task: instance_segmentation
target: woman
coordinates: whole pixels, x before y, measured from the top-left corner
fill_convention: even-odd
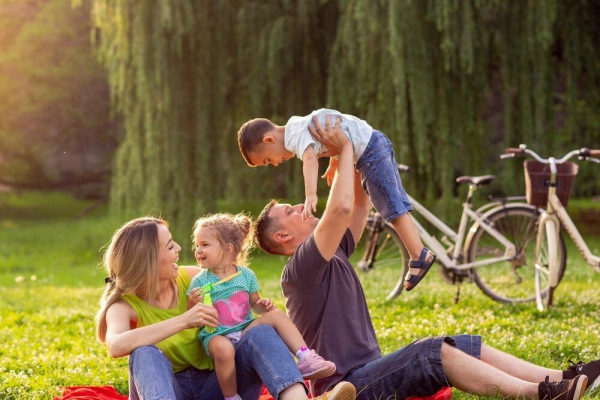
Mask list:
[[[211,359],[207,357],[196,337],[197,328],[204,326],[217,327],[218,314],[213,307],[198,303],[188,311],[185,292],[191,280],[201,270],[196,267],[180,267],[176,265],[181,247],[173,240],[165,221],[154,218],[141,218],[130,221],[116,231],[104,256],[104,264],[108,272],[107,285],[101,300],[101,307],[96,317],[98,339],[107,345],[109,353],[115,358],[129,355],[130,399],[223,399]],[[243,399],[258,399],[263,382],[274,397],[281,399],[307,399],[306,390],[292,355],[271,326],[259,326],[248,331],[236,345],[236,364],[239,393]],[[325,398],[332,399],[337,396],[329,394]]]

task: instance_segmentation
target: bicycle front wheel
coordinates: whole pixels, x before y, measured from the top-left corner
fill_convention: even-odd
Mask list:
[[[516,249],[515,257],[508,261],[501,261],[482,266],[471,270],[475,282],[484,293],[496,301],[510,303],[533,301],[535,297],[536,270],[535,265],[536,240],[537,234],[539,213],[535,207],[524,204],[500,209],[487,216],[486,222],[515,245]],[[482,228],[478,226],[471,239],[467,252],[469,262],[480,261],[492,258],[499,258],[504,256],[506,247]],[[564,273],[566,259],[566,250],[564,239],[560,235],[557,248],[558,282]],[[548,288],[545,284],[542,292],[547,293]]]
[[[560,261],[559,257],[558,234],[554,221],[550,220],[546,220],[540,224],[536,243],[535,260],[535,292],[536,306],[540,312],[546,309],[552,304],[552,296],[554,288],[558,285],[560,278],[556,279],[559,275],[562,277],[562,272],[558,270]]]
[[[402,292],[404,279],[408,271],[409,254],[394,229],[387,225],[385,225],[377,238],[377,242],[371,263],[366,272],[361,274],[361,281],[366,295],[376,297],[384,295],[386,301],[390,301],[399,296]],[[368,258],[368,243],[365,247],[365,255],[363,255],[363,261]],[[371,235],[369,240],[374,240]]]

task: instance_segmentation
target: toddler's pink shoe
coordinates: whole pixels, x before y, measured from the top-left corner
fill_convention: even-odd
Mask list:
[[[319,379],[330,376],[335,373],[336,367],[333,362],[325,360],[313,350],[310,350],[308,354],[300,361],[298,363],[298,368],[303,378],[308,380]]]

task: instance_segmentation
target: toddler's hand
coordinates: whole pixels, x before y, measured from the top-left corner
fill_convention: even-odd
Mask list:
[[[322,176],[321,178],[323,179],[327,179],[327,182],[328,186],[331,186],[337,169],[338,161],[337,159],[331,158],[330,163],[326,171]]]
[[[308,195],[306,198],[305,202],[302,216],[302,220],[304,221],[308,220],[309,217],[313,215],[311,214],[316,211],[316,207],[318,198],[316,195]]]
[[[275,309],[275,307],[271,300],[266,298],[262,298],[257,301],[256,301],[255,305],[258,309],[262,309],[263,311],[261,312],[266,312],[271,311]]]
[[[195,304],[203,303],[204,295],[204,294],[201,288],[197,286],[197,288],[192,289],[189,296],[188,297],[189,300]]]

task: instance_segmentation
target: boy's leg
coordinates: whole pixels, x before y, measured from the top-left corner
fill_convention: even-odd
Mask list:
[[[428,271],[435,258],[432,252],[428,252],[422,263],[418,262],[424,247],[416,227],[409,214],[413,208],[403,187],[391,142],[380,132],[374,132],[371,140],[356,166],[360,173],[362,183],[372,203],[385,220],[390,222],[409,253],[411,261],[422,268],[411,267],[409,272],[413,277],[412,282],[405,283],[406,290],[411,290],[421,279],[416,277],[424,276]]]
[[[391,223],[409,253],[411,260],[418,260],[422,249],[424,247],[416,227],[411,218],[408,212],[393,220]],[[411,273],[419,275],[419,269],[411,268]]]
[[[221,391],[225,397],[231,397],[237,394],[236,367],[235,362],[235,353],[234,346],[228,338],[219,335],[215,335],[210,340],[208,344],[208,349],[210,354],[214,360],[216,373]]]
[[[299,349],[306,346],[305,342],[297,328],[285,312],[279,309],[275,309],[261,315],[261,316],[257,318],[243,330],[243,333],[259,325],[268,325],[273,327],[291,352],[295,355]]]

